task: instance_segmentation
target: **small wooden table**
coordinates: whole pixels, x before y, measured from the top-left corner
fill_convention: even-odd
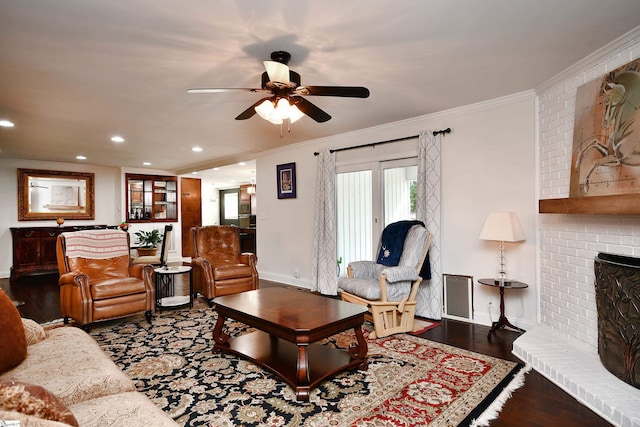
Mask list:
[[[488,341],[491,341],[491,335],[500,328],[508,327],[524,334],[525,330],[524,330],[515,326],[510,323],[505,314],[504,291],[506,289],[523,289],[528,287],[528,285],[522,282],[509,280],[493,279],[488,278],[486,279],[479,279],[478,282],[483,285],[495,287],[498,287],[500,292],[500,316],[498,320],[492,324],[492,327],[487,335]]]
[[[218,317],[213,333],[214,341],[214,351],[222,351],[242,356],[274,373],[290,384],[295,390],[298,400],[308,400],[311,389],[324,379],[346,369],[356,368],[367,369],[367,344],[361,329],[366,307],[306,292],[280,287],[271,287],[218,297],[213,300]],[[313,343],[351,328],[355,331],[357,344],[347,351]],[[257,329],[255,332],[232,338],[222,331],[226,317],[237,320]]]

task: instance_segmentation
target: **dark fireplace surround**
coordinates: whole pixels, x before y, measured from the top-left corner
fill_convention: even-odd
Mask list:
[[[622,380],[636,388],[640,387],[640,258],[636,258],[605,253],[599,253],[594,262],[598,333],[598,351],[600,359],[605,368]]]

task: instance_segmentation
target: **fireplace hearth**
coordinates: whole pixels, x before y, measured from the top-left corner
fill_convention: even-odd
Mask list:
[[[622,380],[636,388],[640,387],[640,258],[636,258],[605,253],[599,253],[594,262],[598,333],[598,353],[603,366],[610,372]]]

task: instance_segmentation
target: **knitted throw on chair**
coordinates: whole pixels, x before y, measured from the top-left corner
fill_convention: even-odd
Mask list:
[[[390,224],[384,229],[382,234],[380,251],[376,263],[388,266],[397,266],[401,257],[407,233],[414,225],[420,225],[425,228],[425,224],[421,221],[413,220],[405,220]],[[431,280],[431,272],[428,252],[420,271],[420,277],[424,280]]]
[[[99,229],[97,230],[90,230],[61,233],[65,236],[66,250],[66,255],[70,258],[107,259],[121,256],[129,254],[128,242],[126,233],[119,230]]]

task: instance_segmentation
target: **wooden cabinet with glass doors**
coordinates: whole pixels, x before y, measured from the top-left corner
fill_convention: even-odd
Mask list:
[[[177,221],[177,210],[178,206],[177,197],[177,178],[170,176],[162,176],[131,174],[126,174],[127,196],[127,222],[162,222]]]

